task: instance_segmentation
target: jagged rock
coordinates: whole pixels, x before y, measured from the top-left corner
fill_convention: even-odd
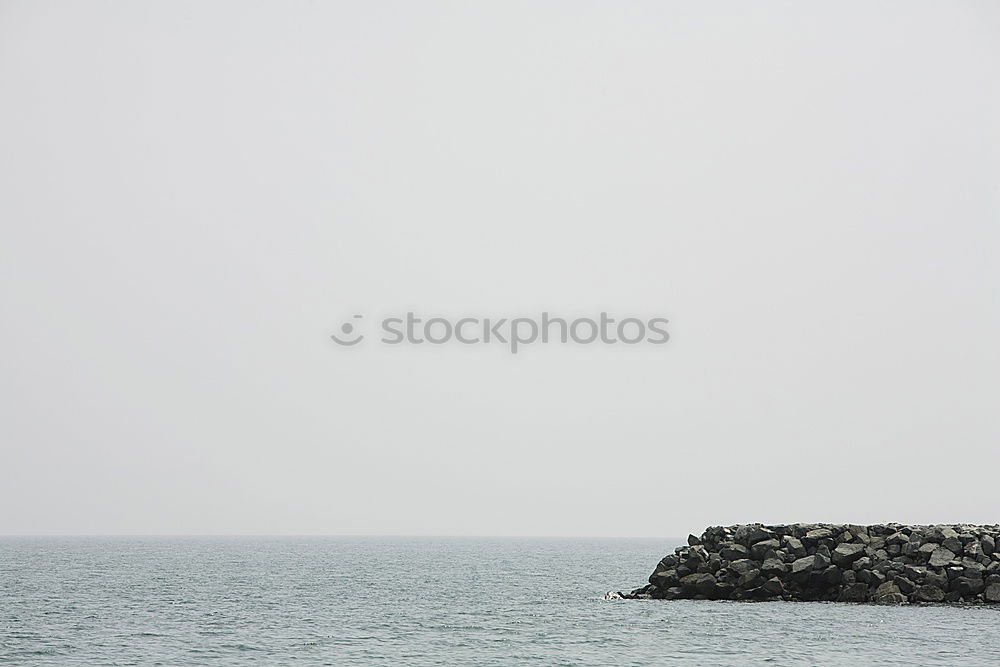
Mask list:
[[[947,537],[941,542],[942,546],[955,554],[961,554],[963,551],[963,544],[957,536],[955,537]]]
[[[923,580],[925,584],[940,587],[943,591],[948,585],[948,578],[946,574],[935,572],[927,572],[925,575]]]
[[[940,602],[944,601],[945,595],[944,591],[936,585],[928,584],[917,589],[915,596],[918,600],[925,602]]]
[[[760,587],[772,596],[781,596],[785,592],[783,583],[779,577],[773,577],[767,581]]]
[[[943,546],[933,549],[933,551],[930,555],[929,565],[932,567],[943,567],[955,559],[955,553],[949,549]]]
[[[927,558],[937,549],[940,548],[940,544],[936,542],[929,541],[922,544],[917,550],[917,554],[922,557]]]
[[[782,547],[788,552],[798,557],[804,556],[806,554],[806,550],[800,540],[795,537],[790,535],[787,535],[782,537]]]
[[[748,548],[741,544],[732,544],[727,546],[720,551],[720,555],[723,560],[734,561],[747,558],[748,554]]]
[[[868,543],[871,539],[868,526],[852,525],[848,528],[855,539],[863,543]]]
[[[909,595],[915,591],[917,587],[916,584],[909,579],[903,576],[898,576],[893,580],[902,593]]]
[[[812,571],[815,564],[815,556],[805,556],[794,561],[791,565],[791,571],[793,575],[800,575]]]
[[[869,594],[869,590],[866,584],[858,582],[854,584],[842,587],[837,601],[846,602],[864,602],[868,600]]]
[[[771,540],[775,539],[775,534],[773,531],[762,526],[755,526],[750,531],[747,538],[747,542],[748,546],[752,546],[762,541]]]
[[[661,588],[668,588],[677,585],[679,582],[679,578],[675,569],[669,569],[665,570],[657,570],[649,577],[649,583]]]
[[[752,569],[741,575],[738,580],[736,585],[742,588],[749,589],[760,585],[762,581],[761,571],[757,569]]]
[[[832,553],[832,559],[834,563],[841,567],[848,566],[860,558],[865,555],[865,545],[858,543],[842,543],[835,548]]]
[[[756,569],[756,564],[754,561],[747,559],[740,559],[742,560],[733,561],[730,565],[728,569],[737,574],[743,574],[751,570]]]
[[[894,582],[886,582],[879,585],[872,597],[872,601],[878,604],[896,604],[908,602],[907,596],[903,595],[899,587]]]
[[[963,559],[962,564],[964,568],[964,576],[974,578],[982,578],[986,568],[985,566],[978,562],[970,559]]]
[[[683,577],[680,581],[682,590],[693,590],[698,594],[707,596],[713,594],[716,584],[716,580],[713,575],[705,573],[695,573]]]
[[[735,589],[735,585],[727,582],[717,581],[714,594],[717,599],[729,599]]]
[[[817,528],[806,532],[805,536],[807,539],[816,540],[832,537],[833,533],[829,528]]]
[[[687,552],[688,560],[698,564],[708,561],[708,551],[701,545],[694,545],[689,548]]]
[[[754,543],[750,548],[750,558],[762,561],[766,559],[769,552],[775,552],[780,548],[780,544],[777,539],[770,538]]]
[[[958,577],[953,583],[953,589],[957,591],[964,597],[972,597],[984,591],[985,587],[985,582],[981,579],[976,579],[964,577]]]
[[[777,576],[782,575],[788,571],[788,568],[783,561],[777,558],[771,558],[764,560],[760,570],[765,576]]]
[[[688,543],[660,560],[649,580],[649,584],[628,594],[608,592],[607,599],[650,599],[821,600],[889,604],[911,602],[1000,604],[1000,525],[984,526],[960,525],[913,526],[894,524],[866,526],[825,524],[747,525],[708,527],[701,536],[689,535]]]
[[[733,541],[740,544],[749,547],[749,535],[755,526],[749,525],[741,525],[737,526],[733,534]]]

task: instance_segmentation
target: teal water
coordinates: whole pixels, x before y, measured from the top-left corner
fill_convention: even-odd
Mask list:
[[[705,664],[714,665],[1000,664],[1000,610],[987,608],[858,606],[826,603],[740,603],[697,601],[603,601],[606,590],[636,588],[673,544],[660,540],[374,538],[0,538],[0,663],[24,665],[396,665],[400,664],[569,665]]]

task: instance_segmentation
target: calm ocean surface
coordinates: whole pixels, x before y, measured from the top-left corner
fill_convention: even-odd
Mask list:
[[[1000,664],[1000,610],[983,608],[858,606],[816,603],[732,603],[685,601],[603,601],[604,591],[637,588],[672,544],[664,540],[393,538],[0,538],[0,663],[31,665],[309,665],[486,664],[490,665],[669,664],[741,665],[752,664]]]

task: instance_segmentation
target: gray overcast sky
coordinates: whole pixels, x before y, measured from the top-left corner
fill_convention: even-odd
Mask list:
[[[14,2],[3,0],[0,14],[0,533],[217,533],[675,535],[733,521],[1000,521],[1000,262],[1000,12],[991,2]],[[410,310],[453,317],[599,313],[670,317],[671,342],[663,346],[534,346],[515,356],[488,346],[336,347],[327,336],[354,313],[375,317]]]

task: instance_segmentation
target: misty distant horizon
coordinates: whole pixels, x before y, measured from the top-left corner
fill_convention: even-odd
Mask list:
[[[0,2],[0,507],[0,535],[520,536],[678,539],[712,525],[747,523],[996,523],[1000,467],[1000,224],[1000,5],[991,2],[701,3],[671,2],[425,3],[32,2]],[[409,311],[446,319],[598,315],[669,320],[666,344],[526,344],[514,354],[506,345],[425,344],[337,344],[330,335],[375,334],[378,318]]]

